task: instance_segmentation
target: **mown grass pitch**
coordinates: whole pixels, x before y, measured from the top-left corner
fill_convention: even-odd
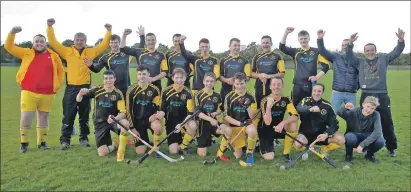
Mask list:
[[[410,71],[390,70],[388,74],[388,83],[395,128],[398,139],[397,157],[389,158],[385,148],[376,154],[381,163],[377,165],[366,162],[361,154],[355,154],[353,170],[337,171],[311,153],[307,161],[299,161],[292,169],[279,171],[274,164],[283,161],[281,156],[283,147],[276,147],[276,158],[274,162],[261,160],[259,154],[255,154],[256,161],[255,166],[244,168],[234,161],[227,163],[219,162],[213,166],[207,167],[202,164],[204,159],[196,156],[190,156],[181,162],[171,164],[162,159],[150,157],[138,168],[122,163],[117,163],[114,153],[107,157],[98,157],[96,152],[94,134],[88,136],[93,147],[89,148],[80,147],[78,141],[78,132],[72,139],[72,147],[67,151],[60,151],[59,142],[62,114],[62,98],[64,91],[64,86],[58,91],[50,118],[50,129],[47,143],[54,149],[47,151],[40,151],[36,146],[35,119],[29,135],[30,143],[28,153],[22,155],[17,152],[20,146],[19,130],[20,108],[20,88],[14,80],[18,67],[1,67],[1,190],[7,191],[16,190],[55,190],[66,191],[79,190],[83,191],[118,190],[166,190],[183,191],[237,190],[256,191],[291,190],[295,191],[308,190],[312,191],[316,190],[385,191],[410,191]],[[344,158],[344,147],[339,150],[331,152],[329,158],[342,166]],[[320,82],[326,83],[326,92],[324,98],[330,100],[331,90],[332,70]],[[293,71],[287,70],[285,80],[285,87],[284,94],[289,96]],[[133,147],[127,147],[126,158],[137,159]],[[101,74],[93,74],[93,85],[97,84],[102,82]],[[340,132],[345,133],[345,122],[340,118]],[[214,157],[216,150],[215,146],[208,149],[211,153],[208,159]],[[252,80],[247,87],[253,93],[254,85]],[[131,71],[133,81],[136,80],[134,67]],[[167,154],[166,146],[162,145],[162,151]],[[92,121],[90,121],[92,134],[94,130]],[[293,157],[299,152],[292,150]],[[75,124],[78,129],[78,121]]]

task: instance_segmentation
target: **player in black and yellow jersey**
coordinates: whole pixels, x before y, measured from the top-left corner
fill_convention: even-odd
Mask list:
[[[125,96],[128,88],[131,84],[129,71],[130,65],[131,59],[132,61],[133,56],[128,55],[120,51],[119,44],[120,46],[120,36],[114,34],[110,38],[110,52],[106,54],[101,57],[96,65],[91,64],[93,60],[90,60],[90,70],[96,73],[100,72],[103,68],[110,69],[114,71],[116,75],[116,81],[114,84],[117,89],[121,90],[124,96]],[[140,41],[139,48],[144,48],[145,44],[145,35],[143,26],[139,26],[138,33],[140,37]]]
[[[161,121],[162,117],[159,113],[160,97],[160,92],[157,87],[149,82],[150,72],[148,67],[141,65],[137,69],[137,76],[138,82],[131,85],[127,91],[126,100],[127,112],[127,116],[130,126],[131,131],[137,135],[139,135],[142,140],[149,142],[148,130],[149,128],[153,135],[153,142],[154,146],[158,145],[162,131],[162,126]],[[124,156],[127,138],[127,132],[123,129],[120,137],[119,148],[117,154],[117,161],[119,162],[124,160]],[[135,150],[137,154],[144,154],[147,148],[144,144],[136,139],[134,139],[135,143]]]
[[[289,134],[295,137],[297,134],[297,127],[298,115],[294,105],[292,103],[288,97],[282,96],[283,80],[279,77],[273,77],[269,85],[271,94],[263,98],[261,102],[261,108],[262,116],[259,122],[258,131],[260,147],[260,151],[263,158],[267,160],[274,160],[274,149],[273,140],[279,136],[281,132],[285,129]],[[289,152],[290,153],[293,141],[290,137],[285,137],[284,146],[284,150],[283,155],[285,162],[290,160]],[[290,116],[287,120],[283,119],[287,111]]]
[[[222,134],[225,134],[226,138],[230,140],[231,134],[231,128],[224,124],[220,124],[215,117],[221,112],[221,102],[222,100],[219,93],[213,91],[213,89],[217,79],[214,73],[210,72],[207,72],[204,77],[203,83],[205,87],[194,95],[194,106],[195,110],[200,110],[198,121],[197,142],[198,149],[197,150],[197,154],[200,156],[206,156],[207,152],[207,147],[211,146],[212,140],[212,135],[218,137]]]
[[[182,56],[180,49],[180,40],[181,34],[174,34],[173,37],[173,48],[171,49],[165,54],[167,62],[168,68],[168,75],[170,75],[175,68],[181,68],[185,70],[187,74],[189,74],[184,83],[184,86],[191,88],[190,83],[190,77],[192,76],[193,70],[193,63],[188,62],[187,59]],[[173,82],[170,76],[167,76],[168,81],[167,82],[167,86],[168,86],[174,83]]]
[[[325,88],[323,84],[317,83],[319,84],[314,85],[312,91],[312,96],[302,99],[300,103],[296,107],[298,112],[300,116],[301,123],[299,129],[299,133],[296,138],[302,142],[306,144],[310,144],[318,138],[320,140],[315,144],[320,145],[326,145],[321,148],[320,153],[322,153],[326,156],[328,155],[328,151],[333,150],[340,148],[340,146],[345,144],[345,138],[342,134],[337,132],[339,127],[339,123],[336,117],[336,115],[330,103],[322,98]],[[294,145],[297,150],[301,149],[304,147],[296,141]],[[308,156],[307,152],[301,159],[306,160]]]
[[[165,58],[164,54],[155,49],[156,43],[156,36],[152,33],[146,33],[146,42],[147,48],[143,49],[137,49],[126,47],[126,37],[131,33],[131,29],[125,29],[120,45],[120,51],[126,54],[136,57],[138,65],[142,65],[148,67],[150,71],[150,75],[149,82],[155,85],[161,92],[161,79],[166,76],[168,71],[167,62]]]
[[[220,65],[218,59],[214,57],[210,56],[210,43],[208,39],[204,38],[199,41],[200,56],[196,56],[194,55],[188,54],[185,48],[184,43],[186,36],[182,35],[180,38],[180,45],[181,55],[185,58],[186,58],[188,62],[192,63],[194,66],[194,73],[192,85],[191,89],[193,94],[205,87],[204,86],[203,81],[205,73],[210,72],[214,72],[214,73],[218,79],[220,75]]]
[[[294,75],[293,82],[294,85],[291,94],[291,98],[295,107],[304,97],[310,97],[313,85],[329,70],[329,61],[319,54],[319,52],[317,48],[310,47],[309,44],[310,39],[308,31],[303,30],[298,33],[298,40],[302,48],[294,48],[286,47],[285,45],[288,34],[294,31],[294,27],[287,27],[280,43],[279,48],[282,52],[292,57],[294,61],[295,65]],[[323,70],[317,73],[317,65],[321,64]]]
[[[251,74],[251,66],[248,60],[244,57],[239,55],[240,53],[240,40],[237,38],[232,38],[229,43],[230,52],[228,56],[221,59],[220,64],[220,79],[222,83],[222,85],[220,93],[224,104],[225,97],[229,92],[233,91],[233,85],[234,81],[233,80],[234,75],[238,72],[243,72],[247,77],[247,81]],[[222,109],[223,111],[225,106],[224,105]]]
[[[178,153],[180,148],[183,153],[187,155],[187,147],[196,134],[197,125],[194,120],[190,120],[184,126],[185,131],[184,138],[182,136],[181,129],[184,127],[180,123],[184,121],[186,118],[190,118],[193,113],[194,106],[192,94],[190,89],[184,86],[185,81],[187,76],[186,72],[181,68],[174,69],[171,77],[174,83],[163,90],[161,96],[161,115],[165,118],[167,135],[176,129],[179,130],[174,133],[168,138],[169,151],[172,155]]]
[[[243,73],[240,72],[235,74],[233,79],[234,83],[233,85],[235,89],[227,94],[224,104],[225,106],[224,117],[225,123],[229,125],[232,129],[231,138],[237,137],[232,143],[233,149],[234,147],[236,157],[242,157],[242,149],[245,145],[245,133],[248,137],[246,156],[246,162],[250,165],[254,165],[254,158],[253,153],[257,139],[257,131],[256,126],[257,119],[253,119],[257,112],[257,105],[254,97],[250,93],[246,92],[246,82],[247,76]],[[221,158],[223,154],[222,151],[224,151],[230,141],[227,141],[223,138],[219,149],[217,155]],[[237,138],[238,133],[239,135]]]
[[[272,40],[270,36],[266,35],[261,38],[261,42],[262,52],[254,56],[251,63],[252,67],[251,77],[256,79],[255,86],[255,95],[258,107],[259,109],[262,98],[266,96],[271,94],[270,83],[271,85],[271,79],[276,78],[274,77],[279,77],[283,78],[285,73],[285,69],[284,62],[283,58],[278,54],[271,51],[272,44]]]
[[[108,116],[113,115],[118,120],[126,126],[130,125],[126,118],[126,113],[124,97],[121,91],[114,87],[114,83],[116,79],[115,74],[112,70],[107,70],[103,73],[104,81],[104,85],[97,86],[90,89],[85,88],[81,89],[77,95],[76,100],[77,102],[81,102],[83,98],[88,99],[94,98],[94,112],[93,117],[95,132],[96,143],[97,149],[99,156],[105,156],[109,154],[109,152],[113,151],[114,147],[112,146],[112,142],[110,132],[108,128],[114,121]]]

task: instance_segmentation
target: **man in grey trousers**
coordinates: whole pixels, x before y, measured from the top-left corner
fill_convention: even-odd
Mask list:
[[[404,31],[399,28],[397,34],[398,40],[397,46],[389,54],[376,55],[376,44],[369,43],[364,46],[364,52],[367,58],[362,58],[356,57],[353,53],[353,43],[358,38],[357,33],[351,35],[348,47],[347,46],[346,56],[347,60],[355,66],[359,71],[359,77],[360,87],[362,91],[360,102],[361,104],[367,96],[373,96],[379,99],[380,105],[376,110],[380,113],[383,135],[386,141],[386,147],[389,152],[389,156],[394,157],[396,156],[394,149],[397,149],[397,139],[394,132],[394,128],[390,106],[390,100],[387,89],[387,66],[400,56],[403,51],[405,46],[404,39]]]
[[[333,77],[332,90],[331,103],[333,108],[335,112],[340,108],[341,104],[352,103],[355,105],[356,101],[356,93],[359,88],[358,69],[348,62],[345,55],[346,49],[349,43],[349,39],[343,39],[341,46],[341,52],[330,52],[325,48],[324,43],[323,37],[326,31],[320,30],[317,33],[318,37],[317,40],[317,44],[319,52],[323,57],[333,63]]]

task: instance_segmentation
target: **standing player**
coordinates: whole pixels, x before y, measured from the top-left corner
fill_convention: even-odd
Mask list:
[[[251,74],[251,67],[249,63],[248,59],[245,58],[239,55],[240,53],[240,40],[237,38],[232,38],[229,44],[230,52],[228,56],[221,59],[220,64],[220,79],[222,83],[222,85],[220,93],[224,104],[225,97],[227,94],[233,90],[233,85],[234,81],[233,80],[234,74],[238,73],[239,72],[243,72],[247,77],[247,81]],[[222,109],[223,111],[224,109],[224,105]]]
[[[110,39],[112,26],[106,23],[105,27],[107,31],[102,42],[94,48],[88,48],[86,44],[87,40],[87,36],[83,33],[79,32],[74,35],[74,45],[67,47],[58,42],[55,36],[53,26],[56,21],[52,18],[47,20],[47,35],[50,45],[61,57],[67,61],[66,76],[67,85],[65,91],[63,99],[63,116],[60,141],[61,146],[60,149],[65,150],[69,149],[70,145],[71,134],[73,133],[73,127],[77,112],[79,113],[79,118],[80,130],[79,141],[81,146],[90,147],[88,136],[90,134],[89,121],[89,115],[91,108],[90,100],[86,99],[81,102],[76,102],[76,94],[83,88],[90,88],[91,84],[91,77],[90,68],[86,63],[87,60],[92,60],[96,57],[104,52],[104,50],[108,48]]]
[[[154,85],[149,82],[150,72],[148,67],[141,65],[137,67],[137,76],[138,82],[133,84],[128,90],[126,95],[127,117],[130,124],[130,128],[133,133],[140,136],[140,138],[149,143],[149,137],[147,131],[150,127],[153,134],[154,146],[157,146],[160,140],[161,135],[162,131],[162,126],[161,122],[162,116],[158,113],[160,102],[160,92],[158,88]],[[124,160],[125,149],[127,140],[127,133],[123,129],[120,138],[119,147],[117,155],[117,161],[119,162]],[[143,143],[135,139],[135,150],[137,154],[144,154],[147,148]]]
[[[165,55],[167,61],[168,69],[168,74],[171,74],[174,69],[177,68],[181,68],[185,70],[187,74],[189,74],[184,83],[184,86],[191,88],[190,84],[190,80],[191,74],[193,71],[193,63],[189,63],[186,58],[183,57],[180,50],[180,42],[181,34],[174,34],[173,37],[173,48],[168,51]],[[167,82],[167,86],[173,84],[171,77],[167,76],[168,81]]]
[[[207,72],[204,77],[203,83],[205,87],[194,95],[194,107],[196,111],[199,110],[201,111],[198,116],[198,125],[199,123],[197,141],[198,145],[197,154],[200,156],[206,156],[207,152],[207,147],[211,146],[212,140],[212,135],[218,137],[222,134],[225,134],[226,138],[229,140],[231,136],[231,130],[226,124],[221,124],[217,121],[216,117],[221,111],[221,98],[219,94],[213,90],[217,78],[213,72]]]
[[[390,97],[388,96],[387,83],[387,66],[400,56],[403,51],[405,46],[404,39],[404,32],[402,29],[398,29],[398,33],[396,33],[398,40],[397,46],[390,53],[377,56],[376,53],[376,45],[371,43],[366,44],[364,47],[364,51],[366,58],[358,58],[353,53],[353,43],[358,38],[356,33],[351,36],[350,39],[346,54],[348,60],[352,61],[352,64],[358,68],[359,72],[359,80],[362,93],[361,91],[360,103],[362,103],[367,96],[373,96],[379,99],[381,105],[376,109],[381,115],[382,130],[386,143],[386,147],[391,157],[396,157],[395,150],[397,147],[397,139],[395,134],[390,105]]]
[[[176,68],[173,72],[171,77],[174,83],[171,85],[166,87],[162,92],[161,99],[162,99],[160,116],[165,118],[167,135],[176,129],[179,131],[173,133],[168,139],[169,151],[172,155],[178,153],[180,148],[181,152],[187,155],[187,147],[195,135],[196,133],[196,124],[194,120],[189,120],[185,126],[184,124],[185,131],[184,140],[180,131],[184,127],[180,123],[186,119],[192,116],[194,107],[192,94],[189,88],[183,86],[187,76],[183,68]]]
[[[303,30],[298,33],[298,40],[302,48],[290,48],[285,46],[288,34],[294,31],[294,27],[287,27],[280,43],[279,48],[282,52],[292,57],[294,61],[295,65],[294,75],[293,82],[294,85],[291,94],[291,98],[295,107],[303,98],[311,96],[312,87],[329,69],[329,61],[320,55],[317,48],[310,47],[309,44],[310,39],[308,31]],[[317,64],[322,64],[322,70],[317,74]]]
[[[112,35],[110,38],[110,47],[111,51],[100,58],[97,65],[92,65],[93,60],[88,60],[88,64],[91,70],[96,73],[100,72],[102,68],[110,69],[114,71],[116,75],[116,79],[115,86],[117,89],[121,90],[125,97],[127,90],[131,83],[130,78],[129,70],[131,59],[132,61],[133,56],[127,55],[121,52],[119,47],[120,43],[120,37],[117,35]],[[144,48],[145,44],[145,35],[143,26],[138,26],[138,33],[140,37],[140,41],[139,48]]]
[[[242,151],[242,147],[246,146],[245,141],[245,134],[247,134],[248,138],[246,154],[246,163],[252,166],[254,163],[254,158],[253,153],[257,139],[256,121],[251,119],[256,116],[257,110],[257,105],[254,97],[250,93],[246,92],[246,82],[247,76],[243,73],[236,73],[233,80],[234,84],[233,85],[235,89],[227,94],[224,104],[225,105],[224,118],[225,122],[230,126],[232,130],[231,137],[235,137],[240,134],[233,142],[232,146],[234,148],[236,157],[241,157],[243,152]],[[217,156],[223,159],[224,161],[224,157],[222,151],[224,151],[230,141],[228,141],[223,138],[218,152],[217,151]]]
[[[210,43],[208,39],[204,38],[199,41],[200,56],[197,56],[188,54],[185,48],[184,43],[186,36],[182,35],[180,38],[180,48],[181,54],[186,60],[194,65],[194,75],[191,90],[193,94],[205,87],[204,86],[203,81],[205,73],[210,72],[214,72],[214,73],[218,79],[220,75],[220,65],[218,59],[214,57],[210,56]]]
[[[126,41],[127,35],[131,34],[131,29],[125,29],[120,45],[120,51],[128,55],[136,57],[138,65],[142,65],[148,67],[150,71],[149,83],[153,83],[161,92],[161,79],[166,76],[166,73],[168,69],[166,61],[164,54],[155,49],[156,43],[157,43],[155,34],[151,33],[146,33],[146,41],[147,49],[138,49],[126,47]]]
[[[94,112],[93,116],[95,132],[94,132],[96,140],[97,151],[99,156],[105,156],[109,154],[114,148],[112,144],[111,136],[108,127],[115,122],[108,116],[112,115],[124,125],[128,127],[129,123],[126,119],[126,113],[124,95],[123,97],[122,92],[114,87],[114,83],[116,79],[113,70],[106,70],[103,74],[104,80],[104,84],[99,86],[89,89],[84,88],[79,91],[76,98],[77,102],[80,102],[86,97],[85,99],[89,99],[94,98]]]
[[[261,104],[262,117],[259,123],[258,133],[259,137],[260,147],[260,151],[264,159],[269,160],[274,160],[274,148],[273,141],[277,133],[281,133],[285,129],[290,135],[294,136],[296,135],[297,127],[296,123],[298,120],[298,115],[296,110],[294,106],[288,97],[284,97],[280,94],[283,88],[283,80],[279,77],[272,78],[269,86],[272,93],[262,99]],[[289,155],[293,143],[292,139],[286,136],[285,139],[283,156],[285,161],[291,160]],[[287,120],[284,120],[284,116],[287,111],[290,116]]]
[[[15,35],[23,30],[20,26],[14,26],[7,37],[4,47],[10,54],[22,60],[21,64],[16,76],[16,80],[21,86],[21,115],[20,126],[21,146],[19,152],[23,153],[27,152],[29,142],[28,139],[28,132],[32,124],[32,120],[37,110],[37,142],[38,148],[45,150],[50,149],[46,144],[46,140],[49,123],[49,114],[57,91],[60,87],[64,78],[64,69],[60,58],[58,54],[47,48],[46,37],[40,34],[34,36],[32,49],[19,47],[14,44]]]
[[[358,70],[351,64],[347,62],[351,62],[346,59],[345,53],[350,39],[344,39],[341,45],[341,52],[339,53],[336,52],[334,53],[329,52],[325,47],[323,37],[326,31],[320,30],[317,33],[318,37],[317,42],[319,53],[325,58],[333,63],[333,77],[332,90],[331,103],[334,110],[338,110],[342,103],[356,103],[356,93],[359,88],[358,75]]]
[[[325,88],[323,84],[318,83],[312,87],[312,96],[302,99],[296,108],[300,116],[301,124],[300,123],[299,133],[296,138],[305,144],[310,144],[318,138],[320,140],[315,144],[320,145],[326,145],[321,148],[320,152],[326,156],[328,156],[328,151],[337,149],[341,147],[345,142],[344,136],[337,132],[339,127],[338,122],[334,111],[330,103],[322,98]],[[296,142],[294,144],[297,150],[304,148],[300,143]],[[302,158],[305,160],[309,157],[307,152]]]

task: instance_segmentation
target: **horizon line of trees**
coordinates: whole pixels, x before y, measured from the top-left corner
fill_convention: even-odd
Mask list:
[[[257,54],[261,52],[261,46],[256,42],[252,42],[247,45],[245,49],[240,54],[245,57],[251,61],[252,57]],[[16,63],[16,65],[20,65],[21,61],[19,58],[15,57],[6,51],[3,43],[0,48],[1,48],[1,63]],[[402,53],[400,57],[394,61],[393,65],[411,65],[411,53]],[[220,59],[228,55],[230,50],[218,53],[214,53],[211,49],[209,54]],[[157,49],[159,51],[165,53],[173,48],[159,42]],[[31,41],[25,41],[20,43],[16,43],[17,46],[25,48],[32,48],[33,45]],[[278,48],[277,48],[272,51],[282,56],[285,61],[293,59],[289,56],[280,51]],[[68,47],[74,44],[72,39],[67,39],[61,43]],[[97,62],[101,56],[109,52],[111,48],[108,48],[100,55],[93,60]],[[357,51],[356,55],[362,58],[365,58],[365,54]],[[99,44],[104,39],[100,37],[94,45],[95,46]],[[134,48],[138,48],[140,43],[136,43],[130,47]],[[193,53],[199,55],[200,53],[199,49]],[[67,62],[63,59],[62,59],[64,66]],[[54,50],[52,47],[51,48],[48,43],[48,48]],[[384,54],[380,52],[376,54]],[[133,62],[136,62],[135,57]],[[337,49],[332,51],[338,51]]]

